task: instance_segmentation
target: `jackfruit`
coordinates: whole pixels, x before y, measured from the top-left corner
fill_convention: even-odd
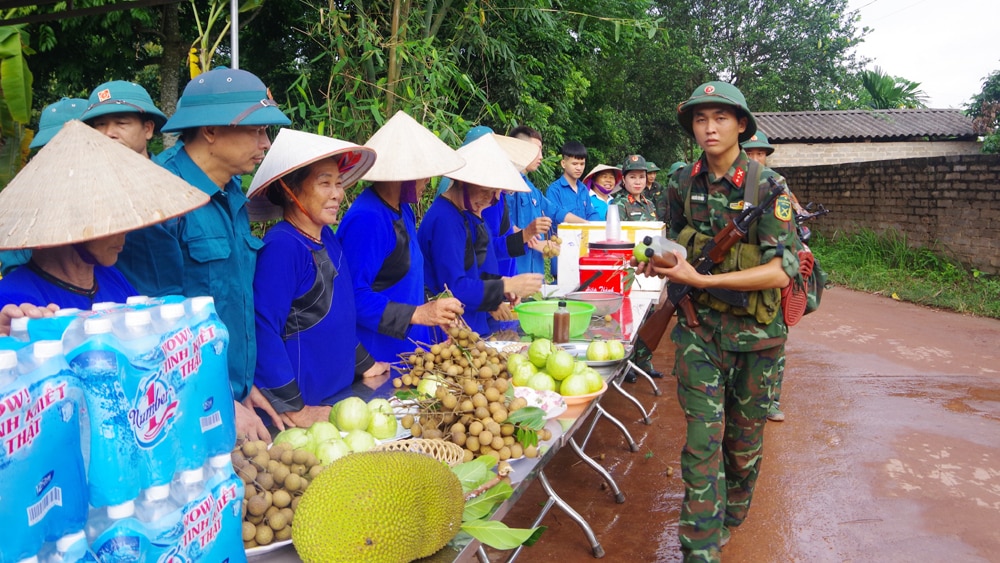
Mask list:
[[[300,499],[292,529],[293,544],[304,563],[373,562],[386,563],[407,562],[434,554],[456,535],[461,525],[464,500],[461,483],[446,464],[419,453],[378,451],[351,454],[336,460],[317,476]]]

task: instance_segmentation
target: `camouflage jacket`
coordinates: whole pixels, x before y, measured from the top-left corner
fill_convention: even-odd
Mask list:
[[[645,192],[638,195],[633,195],[622,189],[614,195],[611,203],[617,205],[619,209],[619,216],[622,221],[656,221],[655,211],[651,201],[645,197]]]

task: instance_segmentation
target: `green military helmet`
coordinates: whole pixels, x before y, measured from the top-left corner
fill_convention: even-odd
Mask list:
[[[706,104],[722,104],[737,107],[737,114],[741,112],[746,116],[748,121],[746,129],[739,137],[739,142],[745,142],[753,136],[757,128],[756,122],[747,105],[745,97],[739,89],[730,83],[719,81],[713,81],[701,85],[693,91],[689,99],[679,105],[677,110],[679,122],[690,137],[694,137],[692,125],[693,118],[692,114],[694,106]]]
[[[646,171],[649,172],[657,172],[661,170],[656,164],[651,161],[647,161],[646,164]]]
[[[669,167],[668,172],[668,176],[672,176],[677,170],[686,166],[688,164],[684,161],[676,161]]]
[[[761,149],[765,150],[766,155],[772,154],[776,149],[769,143],[769,139],[764,132],[759,129],[749,139],[741,144],[741,145],[744,150],[749,149]]]
[[[626,157],[621,169],[622,174],[624,175],[631,171],[640,170],[647,171],[647,163],[643,156],[635,154]]]

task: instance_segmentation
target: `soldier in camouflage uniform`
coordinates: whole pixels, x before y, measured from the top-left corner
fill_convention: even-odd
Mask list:
[[[692,328],[681,314],[671,336],[676,346],[674,373],[678,379],[678,399],[687,419],[687,438],[680,457],[685,490],[679,525],[679,537],[685,561],[721,561],[720,548],[728,541],[730,529],[741,524],[747,515],[761,463],[763,432],[777,377],[783,360],[787,328],[780,315],[780,288],[786,286],[798,270],[797,254],[782,250],[797,246],[791,207],[788,197],[782,194],[755,224],[755,232],[734,247],[728,258],[708,275],[701,275],[684,259],[672,268],[641,267],[674,282],[698,288],[715,287],[749,292],[750,307],[737,310],[703,292],[692,295],[700,326]],[[700,86],[678,109],[679,122],[705,152],[699,160],[672,177],[667,186],[670,218],[669,237],[687,246],[689,259],[693,261],[707,241],[721,230],[744,208],[745,185],[753,181],[754,171],[759,171],[759,200],[767,197],[769,177],[783,185],[785,180],[766,167],[749,166],[750,160],[738,145],[752,136],[757,126],[741,92],[730,83],[712,82]]]
[[[647,171],[645,159],[640,155],[631,155],[626,158],[622,168],[623,179],[622,183],[623,189],[617,192],[611,201],[619,207],[619,216],[622,221],[652,221],[656,220],[654,205],[646,196],[646,175]]]
[[[663,222],[663,217],[656,213],[656,202],[660,199],[665,196],[665,189],[663,184],[656,181],[660,169],[654,162],[646,161],[646,190],[644,194],[649,201],[653,203],[655,218]]]

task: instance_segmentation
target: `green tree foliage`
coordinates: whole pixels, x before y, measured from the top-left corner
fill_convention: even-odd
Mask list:
[[[0,187],[5,186],[16,174],[25,162],[32,135],[26,129],[31,113],[33,76],[27,65],[25,55],[30,52],[27,33],[19,26],[0,26]]]
[[[927,96],[920,88],[920,83],[913,82],[903,78],[890,76],[882,71],[878,66],[872,70],[864,70],[859,74],[863,90],[861,98],[862,103],[873,109],[925,108]]]
[[[744,3],[723,2],[718,0],[694,0],[690,2],[663,2],[663,8],[669,15],[668,20],[687,29],[691,48],[707,65],[705,78],[719,79],[733,83],[744,93],[751,108],[756,111],[784,111],[838,109],[838,101],[843,99],[842,86],[861,63],[853,53],[853,49],[862,39],[868,29],[856,30],[857,13],[847,11],[847,0],[790,0],[782,2],[767,0],[750,0]]]
[[[984,79],[982,91],[974,96],[966,108],[966,114],[973,118],[974,125],[978,133],[984,136],[982,151],[986,153],[1000,153],[1000,70],[996,70]]]

